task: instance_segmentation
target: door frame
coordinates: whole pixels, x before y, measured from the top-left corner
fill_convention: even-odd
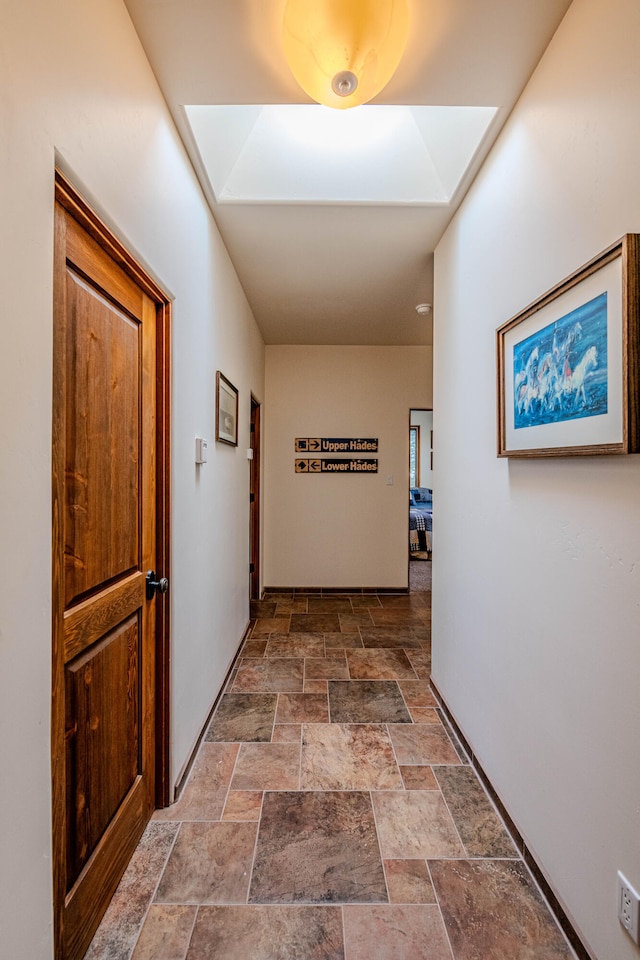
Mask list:
[[[55,169],[55,199],[153,301],[156,309],[156,490],[156,573],[170,579],[170,366],[171,303],[168,296],[147,273],[60,171]],[[170,688],[170,593],[156,595],[155,752],[155,807],[164,807],[170,803],[170,758],[169,754]],[[56,956],[62,956],[61,924],[59,919],[64,907],[64,878],[60,874],[64,858],[61,850],[65,841],[58,828],[56,812],[64,802],[64,780],[58,773],[60,757],[64,755],[64,717],[60,716],[62,703],[61,697],[52,695],[51,740],[52,772],[54,909]],[[53,381],[52,468],[52,519],[53,523],[52,568],[54,575],[60,566],[58,551],[59,533],[62,514],[61,492],[64,470],[58,440],[61,428],[63,384],[56,374]],[[59,598],[55,592],[60,586],[60,576],[53,579],[52,613],[52,692],[56,691],[59,681],[61,647],[59,634]]]
[[[411,406],[409,409],[408,419],[409,431],[412,429],[412,414],[415,412],[424,412],[433,414],[433,406],[429,407],[417,407]],[[407,486],[407,490],[411,490],[410,483],[410,448],[408,439],[407,473],[406,472]],[[409,550],[407,560],[408,592],[411,592],[411,576],[410,572],[411,568],[411,554]],[[433,449],[432,445],[433,439],[433,430],[431,430],[430,444],[431,460],[431,469],[433,469]],[[407,536],[409,532],[409,517],[407,512]],[[420,432],[418,432],[418,440],[420,445]],[[409,438],[409,432],[406,436]]]
[[[253,456],[250,462],[250,587],[249,592],[250,600],[260,600],[260,535],[261,461],[261,403],[251,394],[250,444]]]

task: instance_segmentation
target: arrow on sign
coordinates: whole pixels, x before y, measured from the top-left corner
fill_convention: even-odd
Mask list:
[[[310,472],[321,472],[322,464],[320,460],[312,460],[308,462],[309,464],[309,468]]]
[[[308,446],[309,450],[317,450],[321,448],[321,443],[319,439],[309,439]]]

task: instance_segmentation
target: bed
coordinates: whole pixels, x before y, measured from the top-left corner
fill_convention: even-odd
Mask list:
[[[426,552],[430,558],[432,550],[432,491],[427,488],[410,488],[409,497],[409,548],[411,553]]]

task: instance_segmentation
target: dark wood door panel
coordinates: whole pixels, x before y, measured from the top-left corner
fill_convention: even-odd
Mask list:
[[[141,316],[144,293],[136,282],[123,270],[115,259],[104,249],[72,218],[67,218],[65,242],[67,263],[74,264],[78,272],[87,278],[95,289],[101,291],[104,296],[133,317]]]
[[[67,272],[65,491],[65,606],[137,566],[139,560],[138,507],[140,499],[140,325],[114,306],[68,267]]]
[[[68,838],[67,859],[67,890],[71,889],[92,852],[140,773],[140,676],[141,648],[140,616],[135,613],[68,665],[65,672],[67,761],[66,773]]]
[[[110,586],[100,593],[74,606],[64,614],[64,658],[66,663],[76,657],[143,604],[145,597],[145,574],[139,571]]]

